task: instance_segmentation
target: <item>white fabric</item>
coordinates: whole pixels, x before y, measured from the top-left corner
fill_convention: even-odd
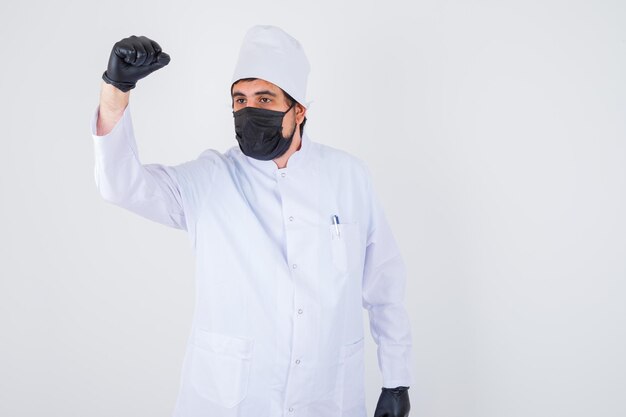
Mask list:
[[[213,149],[204,150],[197,159],[173,166],[141,163],[138,155],[129,106],[112,131],[104,136],[96,136],[97,107],[91,122],[95,151],[95,181],[103,199],[159,223],[187,231],[196,258],[196,296],[192,327],[183,364],[175,417],[280,417],[365,417],[363,307],[368,310],[371,334],[376,344],[383,387],[409,386],[413,383],[410,324],[403,302],[405,283],[405,266],[381,206],[373,190],[369,171],[364,162],[348,153],[303,137],[301,149],[290,156],[286,168],[279,169],[275,163],[246,157],[236,145],[223,154]],[[339,216],[339,237],[330,221],[333,213]]]
[[[233,83],[244,78],[259,78],[277,85],[289,94],[299,103],[306,107],[310,104],[306,101],[306,91],[308,75],[310,71],[310,64],[300,43],[279,27],[264,25],[257,25],[248,30],[242,43],[232,80]]]

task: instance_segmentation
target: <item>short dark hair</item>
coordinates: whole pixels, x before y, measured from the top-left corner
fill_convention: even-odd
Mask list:
[[[295,103],[302,104],[297,102],[294,98],[281,88],[279,86],[279,88],[283,93],[289,104],[289,106],[291,106]],[[233,96],[232,95],[234,84],[240,81],[253,81],[259,79],[257,78],[243,78],[234,82],[231,86],[231,97]],[[302,136],[304,128],[305,125],[307,120],[306,115],[300,125],[300,135]],[[235,104],[231,103],[231,106]]]

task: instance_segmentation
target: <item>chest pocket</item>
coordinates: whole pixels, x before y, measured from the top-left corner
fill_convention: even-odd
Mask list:
[[[347,273],[356,267],[359,260],[359,249],[361,245],[359,239],[359,232],[358,223],[355,222],[351,223],[342,223],[335,225],[330,225],[329,229],[332,261],[335,268],[342,273]]]
[[[191,382],[195,389],[201,397],[227,408],[233,407],[243,400],[247,393],[248,384],[254,340],[246,339],[197,329],[194,341],[191,374]]]

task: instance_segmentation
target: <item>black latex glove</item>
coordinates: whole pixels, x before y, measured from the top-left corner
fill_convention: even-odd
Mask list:
[[[133,35],[115,43],[110,54],[107,70],[103,73],[102,78],[106,82],[113,85],[122,91],[126,92],[135,87],[138,80],[163,67],[170,62],[170,58],[168,54],[164,53],[158,43],[144,36],[138,36]]]
[[[408,392],[408,387],[400,386],[395,388],[387,388],[383,387],[377,405],[375,412],[374,417],[408,417],[410,409],[410,404]]]

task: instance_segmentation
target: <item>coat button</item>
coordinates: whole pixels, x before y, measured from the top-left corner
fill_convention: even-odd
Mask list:
[[[283,172],[282,174],[281,172],[281,177],[285,177],[286,175],[287,174]]]
[[[300,308],[298,311],[298,314],[302,314],[303,312],[302,308],[301,310]]]
[[[297,364],[301,363],[300,362],[300,360],[298,359],[294,362]]]
[[[293,407],[290,407],[289,410],[291,413],[293,411]]]
[[[297,264],[293,264],[292,266],[294,270],[295,269],[297,268]]]
[[[294,219],[293,215],[292,217],[291,215],[289,218],[289,221],[293,221]]]

